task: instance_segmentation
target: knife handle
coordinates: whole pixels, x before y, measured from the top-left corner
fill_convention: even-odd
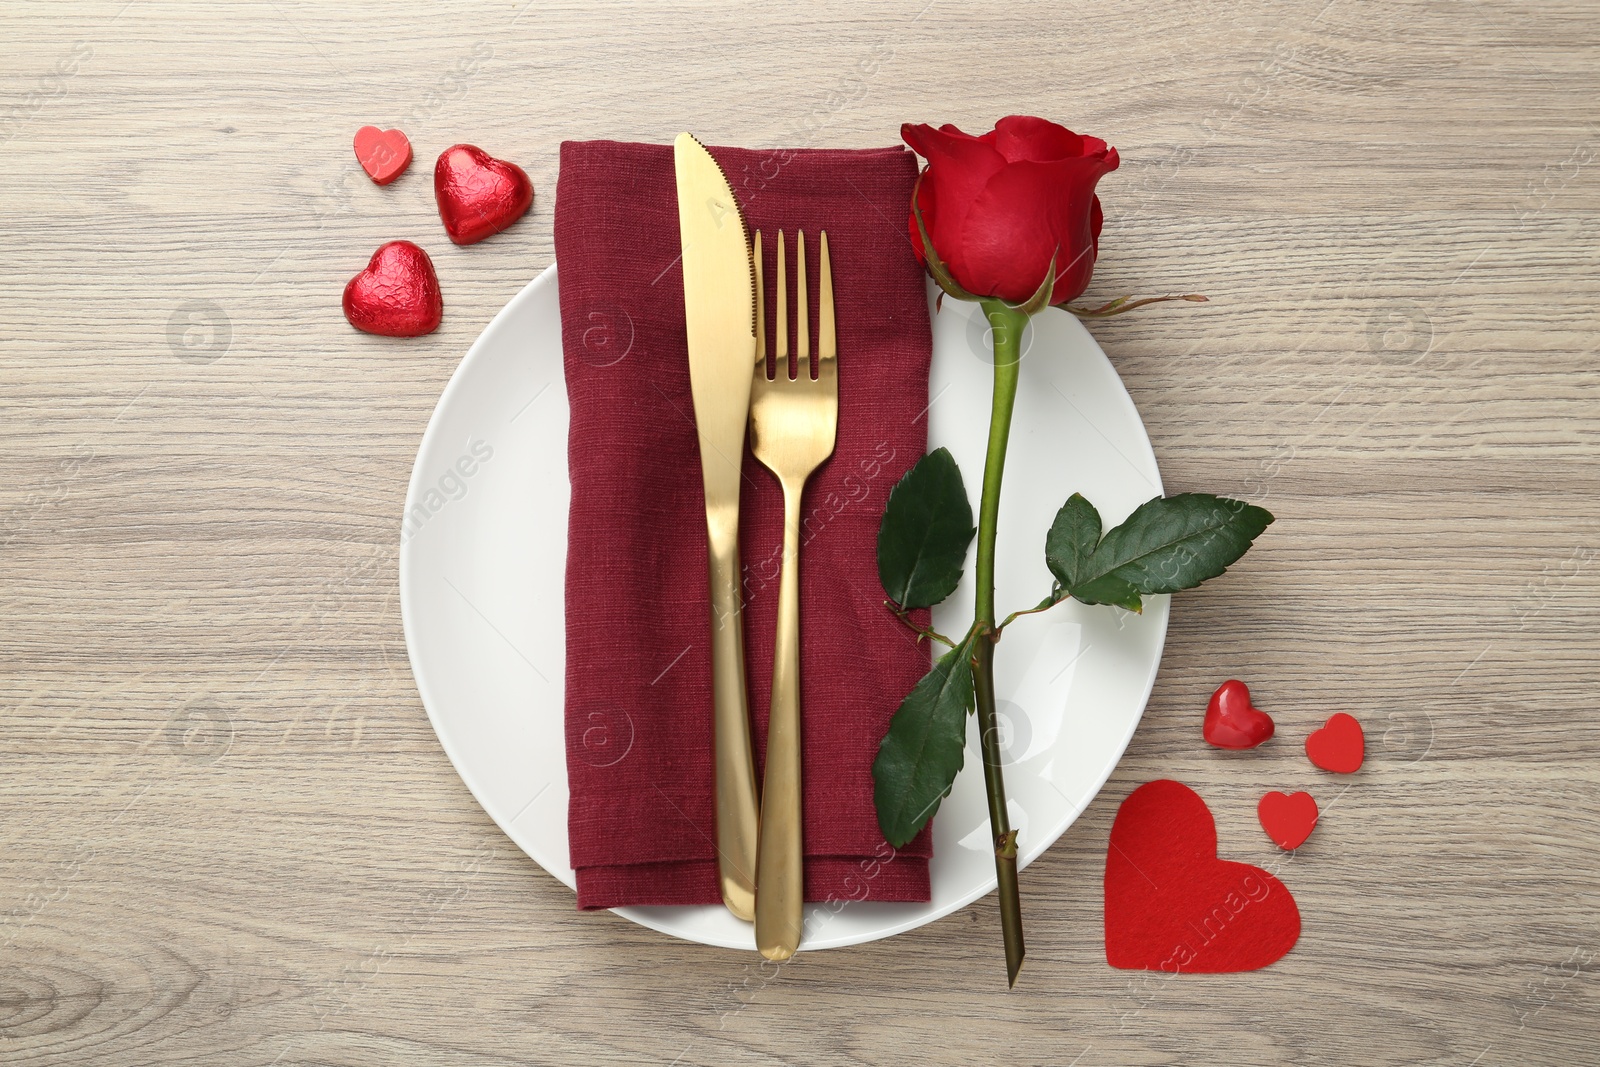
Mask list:
[[[758,822],[758,800],[745,675],[736,512],[731,522],[708,523],[714,727],[713,735],[716,795],[716,832],[721,892],[725,905],[737,917],[748,922],[754,920]]]

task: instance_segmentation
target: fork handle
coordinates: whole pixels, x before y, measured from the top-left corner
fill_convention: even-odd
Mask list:
[[[736,520],[710,524],[708,546],[710,550],[712,746],[716,768],[717,818],[717,864],[723,902],[736,917],[749,922],[756,913],[756,836],[758,828],[755,757],[750,744],[750,704],[744,681],[744,620],[739,598],[739,534]]]
[[[755,930],[758,949],[767,959],[786,960],[797,950],[802,929],[803,867],[799,631],[799,541],[802,481],[784,481],[785,525],[759,837]]]

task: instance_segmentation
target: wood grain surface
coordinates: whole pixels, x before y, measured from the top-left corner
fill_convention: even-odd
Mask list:
[[[614,1064],[1576,1064],[1600,1062],[1600,476],[1600,375],[1595,362],[1600,256],[1600,11],[1592,2],[960,3],[352,3],[8,2],[0,9],[0,598],[0,1061],[11,1067]],[[981,128],[1013,111],[1047,115],[1117,144],[1124,165],[1101,184],[1107,220],[1092,296],[1199,289],[1212,304],[1154,309],[1094,327],[1144,415],[1169,488],[1226,492],[1268,505],[1280,519],[1242,567],[1176,604],[1162,673],[1129,753],[1085,816],[1022,877],[1031,952],[1018,989],[1005,991],[994,897],[895,939],[760,968],[755,957],[679,943],[608,913],[588,914],[496,829],[462,785],[432,733],[407,668],[395,576],[402,501],[420,434],[446,380],[483,324],[551,257],[552,192],[563,138],[668,139],[687,125],[712,144],[889,145],[905,119]],[[1278,868],[1306,918],[1299,947],[1266,972],[1173,978],[1110,969],[1103,960],[1100,882],[1109,824],[1122,797],[1157,776],[1193,784],[1216,811],[1224,855]],[[430,249],[447,295],[443,328],[414,343],[355,334],[340,316],[339,290],[379,242],[402,237]],[[481,246],[452,247],[432,209],[431,160],[461,140],[524,164],[540,192],[530,218]],[[1278,721],[1282,741],[1246,760],[1201,745],[1198,719],[1209,691],[1227,676],[1242,676]],[[1324,800],[1324,824],[1292,860],[1281,858],[1254,821],[1261,791],[1311,787]],[[1298,739],[1336,709],[1366,722],[1372,756],[1347,782],[1311,770]],[[379,190],[356,167],[349,140],[367,122],[408,131],[418,160],[396,184]]]

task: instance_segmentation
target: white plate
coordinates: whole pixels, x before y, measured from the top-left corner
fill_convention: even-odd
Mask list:
[[[405,636],[420,694],[442,745],[473,795],[502,830],[529,856],[570,888],[563,723],[565,534],[570,493],[566,468],[568,413],[564,383],[556,270],[553,265],[514,297],[474,343],[445,389],[423,437],[408,493],[399,568]],[[998,695],[1008,734],[1006,780],[1024,867],[1055,841],[1098,792],[1127,746],[1154,683],[1168,621],[1168,597],[1151,597],[1143,616],[1071,602],[1013,625],[998,648]],[[1043,537],[1061,503],[1077,490],[1098,506],[1108,527],[1162,489],[1154,456],[1137,411],[1112,366],[1084,328],[1066,312],[1048,311],[1034,320],[1023,367],[1003,496],[996,598],[1002,612],[1031,605],[1048,593],[1052,580],[1043,562]],[[975,727],[969,731],[967,764],[937,815],[930,904],[809,904],[805,949],[842,946],[890,936],[945,916],[996,888]],[[986,326],[975,305],[947,299],[935,319],[929,426],[931,446],[949,446],[976,502],[982,472],[991,383]],[[719,906],[617,908],[632,921],[687,940],[731,948],[753,948],[753,930]],[[970,579],[933,619],[943,633],[963,629],[973,610]],[[626,321],[595,326],[614,330],[615,351],[625,354],[629,329]]]

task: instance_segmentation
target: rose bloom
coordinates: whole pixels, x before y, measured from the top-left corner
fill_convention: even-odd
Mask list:
[[[928,162],[917,199],[931,245],[956,282],[974,296],[1000,298],[1016,305],[1027,301],[1040,289],[1054,256],[1056,277],[1049,304],[1060,304],[1081,295],[1090,281],[1103,219],[1095,188],[1098,179],[1119,166],[1118,152],[1100,139],[1077,134],[1043,118],[1012,116],[1001,119],[993,131],[974,137],[951,125],[904,124],[901,137]],[[919,259],[925,259],[915,213],[910,220],[911,241]]]

